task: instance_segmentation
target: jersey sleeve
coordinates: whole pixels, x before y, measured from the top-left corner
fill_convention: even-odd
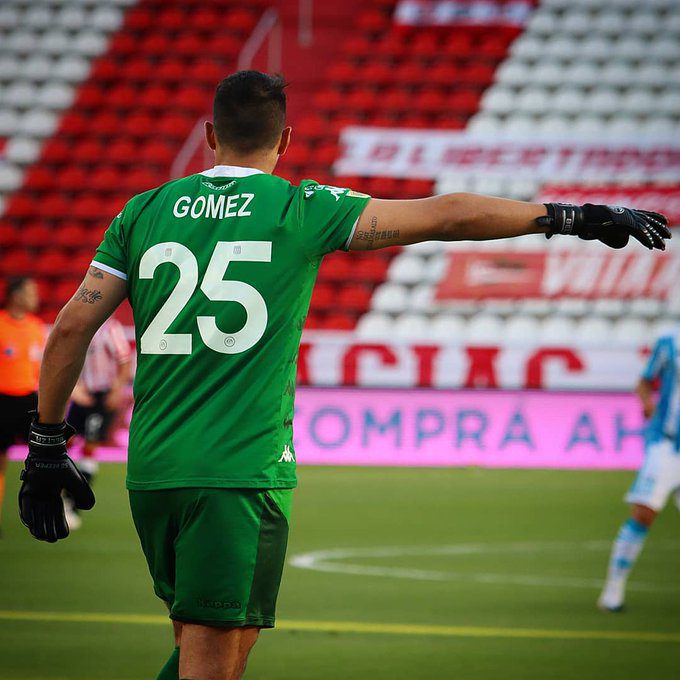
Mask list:
[[[310,257],[319,257],[336,250],[348,250],[359,218],[371,196],[343,188],[321,184],[311,181],[304,181],[299,188],[298,215],[303,246]]]
[[[107,272],[125,280],[127,279],[127,250],[124,232],[124,223],[126,216],[127,205],[126,208],[116,216],[106,231],[102,242],[98,247],[93,259],[93,264],[98,267]]]
[[[660,377],[670,358],[671,351],[670,342],[670,338],[662,337],[655,343],[654,347],[641,376],[642,380],[653,381]]]

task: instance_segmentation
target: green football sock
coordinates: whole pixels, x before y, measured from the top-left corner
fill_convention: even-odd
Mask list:
[[[179,661],[180,649],[178,645],[174,650],[170,657],[156,679],[157,680],[179,680]]]

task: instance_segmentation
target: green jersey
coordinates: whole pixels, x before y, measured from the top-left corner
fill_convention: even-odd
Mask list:
[[[360,215],[370,197],[352,191],[305,180],[297,187],[278,177],[243,167],[217,166],[211,170],[174,181],[132,198],[108,229],[92,263],[108,272],[127,279],[128,295],[134,315],[138,362],[134,385],[135,404],[130,428],[127,485],[131,490],[185,487],[231,487],[292,488],[296,483],[292,425],[298,348],[318,267],[324,255],[337,249],[347,249]]]

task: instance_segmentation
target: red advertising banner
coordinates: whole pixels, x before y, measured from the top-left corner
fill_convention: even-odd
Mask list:
[[[342,154],[334,166],[335,174],[351,176],[375,176],[431,179],[448,174],[472,174],[571,183],[611,182],[614,176],[632,183],[664,182],[677,184],[680,180],[680,144],[677,138],[652,138],[597,142],[555,138],[518,138],[486,137],[461,131],[423,130],[389,128],[347,127],[341,133]]]
[[[588,202],[598,204],[621,205],[660,212],[667,216],[671,225],[680,227],[680,183],[663,185],[563,185],[547,184],[542,187],[536,199],[537,202],[563,202],[580,204]]]
[[[428,25],[439,26],[459,24],[468,25],[484,25],[488,24],[499,25],[522,26],[526,24],[534,9],[534,2],[530,0],[401,0],[396,7],[394,17],[395,23],[403,25]]]
[[[563,297],[593,299],[597,298],[630,299],[641,297],[668,300],[680,280],[680,257],[676,251],[657,255],[637,249],[614,250],[573,248],[575,249],[550,249],[542,252],[528,251],[514,251],[496,252],[485,250],[450,253],[448,269],[438,286],[436,296],[437,301],[486,299],[557,298]]]

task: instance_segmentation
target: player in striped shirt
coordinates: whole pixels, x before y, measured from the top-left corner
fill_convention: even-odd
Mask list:
[[[88,349],[82,372],[72,394],[68,420],[84,439],[83,456],[77,465],[90,484],[99,467],[95,457],[96,448],[109,438],[111,425],[124,402],[124,389],[131,379],[130,362],[131,355],[130,346],[122,326],[115,318],[109,318],[94,336]],[[71,529],[79,528],[81,520],[71,499],[67,498],[65,504],[66,518]]]
[[[680,325],[657,340],[637,387],[637,393],[640,398],[644,416],[648,421],[645,433],[645,454],[644,461],[631,488],[624,499],[631,505],[631,516],[621,527],[613,545],[606,583],[598,601],[598,606],[605,611],[623,612],[627,579],[642,549],[650,527],[671,496],[680,510],[680,383],[678,372],[680,365]],[[655,403],[654,394],[657,381],[659,386],[659,400]]]

